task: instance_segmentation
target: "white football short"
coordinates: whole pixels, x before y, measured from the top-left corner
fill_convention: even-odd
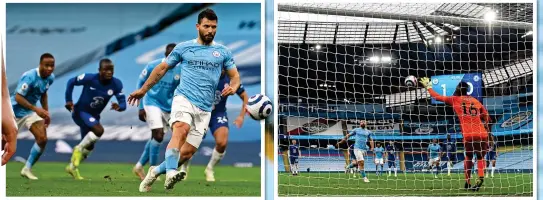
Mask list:
[[[146,122],[151,130],[161,128],[163,129],[165,133],[170,129],[169,126],[170,113],[164,112],[158,107],[156,106],[148,105],[144,105],[144,109],[146,113]]]
[[[187,137],[186,142],[197,148],[199,147],[208,128],[211,116],[211,112],[207,112],[202,110],[195,106],[187,99],[184,96],[180,95],[174,97],[172,103],[172,111],[170,117],[169,123],[170,127],[176,122],[182,122],[186,123],[190,125],[190,130]]]
[[[438,164],[440,161],[440,157],[434,157],[435,158],[431,158],[429,161],[429,165],[433,165],[437,162]]]
[[[45,120],[40,117],[34,112],[33,113],[25,116],[21,118],[16,118],[15,120],[17,124],[18,129],[20,130],[20,128],[24,126],[28,128],[29,130],[32,125],[33,124],[39,121]]]
[[[382,164],[380,165],[384,164],[384,159],[382,158],[375,158],[374,160],[375,164]]]
[[[366,151],[361,149],[354,149],[354,153],[357,161],[364,161],[364,156],[366,155]]]

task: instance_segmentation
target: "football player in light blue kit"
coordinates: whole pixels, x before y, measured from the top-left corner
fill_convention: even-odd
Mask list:
[[[374,154],[375,158],[374,160],[376,167],[376,174],[377,176],[382,175],[384,167],[384,159],[383,155],[385,151],[383,147],[382,147],[380,143],[377,143],[376,146],[376,148],[374,148]],[[378,169],[378,168],[380,164],[381,168],[380,172]]]
[[[198,32],[198,38],[178,44],[167,58],[153,70],[144,85],[129,96],[128,101],[131,105],[136,105],[141,98],[171,69],[180,63],[181,72],[180,83],[175,92],[172,104],[171,116],[169,123],[173,130],[171,139],[167,147],[165,155],[165,161],[157,167],[150,167],[145,179],[140,183],[139,192],[148,192],[159,174],[161,168],[166,168],[166,179],[164,185],[166,190],[172,189],[175,184],[184,178],[186,172],[176,170],[178,165],[188,161],[197,150],[208,127],[210,120],[213,103],[215,99],[215,92],[223,68],[231,79],[229,85],[223,89],[221,96],[226,96],[234,94],[240,86],[240,78],[231,51],[224,46],[213,42],[217,27],[218,17],[212,9],[206,9],[198,15],[198,22],[195,27]]]
[[[19,80],[15,94],[11,98],[12,107],[15,115],[15,119],[19,128],[26,126],[35,137],[35,143],[31,149],[30,154],[25,165],[21,171],[21,176],[33,180],[39,179],[31,172],[31,167],[35,164],[44,151],[47,141],[46,129],[50,122],[50,116],[48,112],[48,97],[47,92],[55,77],[53,73],[55,66],[55,59],[50,53],[41,54],[39,67],[25,72]],[[37,107],[36,104],[40,100],[41,108]]]
[[[178,65],[171,70],[168,70],[162,79],[154,86],[149,90],[143,99],[139,104],[139,119],[144,122],[146,122],[151,130],[152,137],[147,142],[141,155],[139,160],[132,170],[142,181],[145,177],[145,173],[143,167],[148,161],[150,166],[156,166],[158,163],[159,149],[164,137],[165,132],[169,130],[168,122],[170,118],[171,107],[174,93],[176,88],[179,84],[180,74],[180,67]],[[137,89],[141,88],[149,76],[151,71],[161,63],[165,61],[165,57],[149,62],[142,71],[137,84]],[[175,43],[166,44],[165,54],[166,58],[170,54],[176,45]]]
[[[429,169],[432,170],[433,170],[434,165],[436,168],[435,178],[439,178],[436,176],[439,174],[440,168],[440,159],[442,156],[442,152],[443,154],[441,147],[438,143],[438,141],[437,139],[433,139],[431,144],[428,147],[427,151],[427,155],[429,159]]]
[[[369,140],[370,144],[370,151],[373,151],[374,145],[373,139],[372,136],[372,132],[366,129],[366,124],[367,124],[365,120],[361,120],[360,123],[360,128],[356,128],[354,129],[348,134],[337,144],[338,146],[342,143],[348,140],[350,136],[355,136],[355,139],[354,152],[362,178],[363,178],[364,182],[369,182],[369,180],[366,175],[364,168],[364,157],[368,149],[366,144]]]

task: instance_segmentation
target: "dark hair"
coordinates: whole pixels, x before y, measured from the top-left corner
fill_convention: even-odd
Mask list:
[[[166,47],[165,51],[165,55],[166,57],[169,56],[169,55],[173,50],[177,44],[175,43],[169,43]]]
[[[176,48],[174,47],[178,44],[174,43],[169,43],[166,47],[166,49],[172,48]]]
[[[54,56],[52,54],[48,53],[45,53],[41,55],[40,58],[40,62],[44,60],[42,59],[49,58],[55,59],[54,58]]]
[[[101,68],[104,63],[112,63],[112,61],[110,59],[106,58],[102,59],[101,59],[99,63],[99,68]]]
[[[467,96],[468,91],[469,87],[468,83],[462,81],[462,82],[459,83],[454,94],[454,96]]]
[[[218,21],[218,18],[214,11],[211,9],[208,8],[199,13],[198,18],[198,24],[200,24],[202,19],[205,18],[209,20],[214,20]]]

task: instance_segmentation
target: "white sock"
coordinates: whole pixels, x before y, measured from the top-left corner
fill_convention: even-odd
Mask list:
[[[192,156],[190,160],[189,158],[189,160],[184,162],[181,166],[181,171],[188,172],[188,170],[190,163],[192,159]]]
[[[452,163],[451,162],[447,162],[447,166],[448,174],[450,174],[452,166]]]
[[[208,169],[213,170],[214,166],[225,156],[223,155],[227,152],[220,153],[216,151],[218,150],[214,149],[211,157],[209,162],[207,166]]]
[[[397,168],[395,166],[394,169],[395,177],[397,174]]]
[[[78,146],[82,148],[83,149],[87,149],[85,148],[92,144],[93,144],[101,137],[96,136],[93,132],[89,132],[81,141]]]
[[[391,175],[391,168],[388,168],[388,174]]]
[[[491,174],[493,177],[494,175],[495,167],[492,167]]]

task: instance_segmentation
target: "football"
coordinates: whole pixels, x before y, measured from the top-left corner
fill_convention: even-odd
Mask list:
[[[412,87],[417,86],[417,78],[414,76],[410,75],[406,77],[404,81],[404,84],[409,87]]]
[[[247,106],[247,111],[251,117],[252,118],[256,120],[261,120],[266,118],[271,114],[272,110],[272,103],[268,97],[262,94],[257,94],[249,98]]]

